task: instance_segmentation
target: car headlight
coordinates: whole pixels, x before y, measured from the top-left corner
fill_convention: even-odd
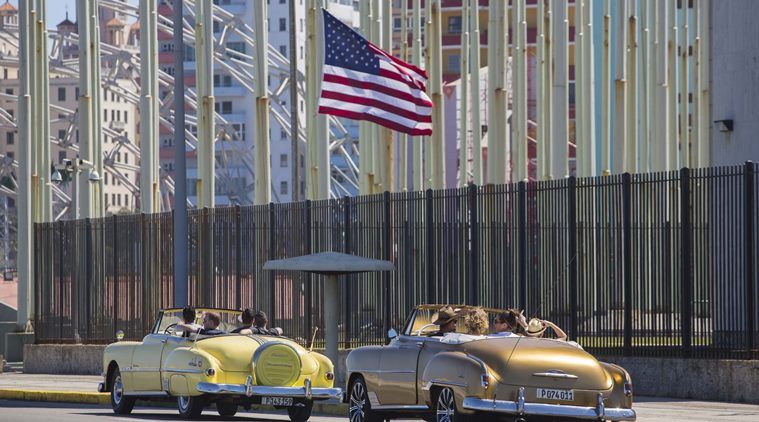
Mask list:
[[[325,375],[326,380],[331,381],[335,380],[334,379],[334,373],[332,372],[326,372]]]

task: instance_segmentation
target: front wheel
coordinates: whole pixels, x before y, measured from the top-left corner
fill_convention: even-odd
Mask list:
[[[438,393],[436,403],[436,416],[435,418],[436,422],[454,422],[460,418],[456,418],[456,408],[455,397],[452,389],[445,387]]]
[[[368,391],[364,379],[361,377],[357,377],[350,386],[349,407],[349,422],[378,422],[383,420],[372,411],[370,402],[368,396]]]
[[[188,396],[181,396],[177,398],[178,406],[179,413],[181,418],[188,419],[193,419],[197,418],[201,415],[204,408],[205,404],[204,400],[202,396],[196,396],[192,397]]]
[[[135,398],[126,396],[124,394],[124,388],[123,381],[121,377],[119,369],[117,367],[111,375],[109,380],[110,390],[111,390],[110,399],[113,411],[115,414],[124,415],[131,413],[135,404]]]
[[[298,404],[287,408],[288,416],[292,422],[303,422],[308,421],[311,415],[313,404],[312,400],[307,402]]]

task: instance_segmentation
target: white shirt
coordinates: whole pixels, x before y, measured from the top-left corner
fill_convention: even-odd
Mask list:
[[[512,333],[514,332],[508,331],[501,331],[503,332],[494,333],[487,336],[490,337],[519,337],[519,335]]]

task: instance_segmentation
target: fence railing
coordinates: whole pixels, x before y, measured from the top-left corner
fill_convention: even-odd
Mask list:
[[[753,162],[740,166],[682,170],[673,172],[481,186],[435,191],[394,193],[284,204],[193,210],[189,220],[189,302],[194,306],[251,307],[266,310],[274,324],[299,341],[309,343],[313,325],[323,325],[323,288],[308,274],[262,271],[264,261],[330,250],[390,260],[396,264],[395,273],[351,275],[341,286],[340,343],[345,347],[384,343],[387,328],[401,326],[409,310],[418,303],[464,303],[495,307],[518,307],[559,324],[586,348],[597,353],[622,355],[757,358],[757,278],[759,212],[757,208],[759,173]],[[35,325],[37,342],[110,343],[116,330],[124,330],[128,339],[139,339],[147,333],[158,309],[172,306],[172,217],[168,213],[37,224],[35,228]]]

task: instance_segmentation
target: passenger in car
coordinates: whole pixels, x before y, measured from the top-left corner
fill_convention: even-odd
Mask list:
[[[555,324],[550,321],[545,320],[541,320],[537,318],[532,318],[529,323],[527,329],[527,335],[531,337],[542,337],[547,329],[550,328],[554,331],[557,340],[567,340],[567,334],[560,328]]]
[[[200,335],[206,335],[210,336],[224,334],[226,333],[218,328],[221,322],[221,318],[219,314],[215,312],[206,312],[203,316],[203,321],[202,327],[196,332]]]
[[[514,309],[509,309],[505,312],[499,313],[494,319],[494,326],[495,332],[489,336],[496,337],[512,337],[525,335],[526,332],[522,322],[521,313]]]
[[[478,336],[487,334],[489,329],[488,316],[486,312],[481,308],[477,307],[470,310],[464,317],[464,324],[468,334]]]
[[[268,318],[265,312],[260,310],[253,313],[253,310],[248,308],[242,313],[244,318],[247,311],[250,316],[251,323],[246,327],[241,327],[239,333],[245,335],[255,334],[260,335],[281,336],[283,333],[282,329],[278,327],[272,328],[267,328],[268,322]]]
[[[241,321],[243,325],[231,331],[231,333],[249,334],[251,334],[251,327],[253,326],[254,320],[255,311],[251,308],[247,308],[243,310],[243,311],[240,317]],[[246,331],[245,333],[242,331]]]
[[[194,333],[198,331],[201,327],[200,325],[195,323],[196,315],[196,310],[188,306],[183,308],[182,313],[182,322],[177,324],[175,328],[175,332],[181,332],[183,337],[189,337],[190,333]]]
[[[435,333],[432,334],[432,336],[442,336],[447,333],[451,333],[456,332],[456,320],[459,316],[454,309],[449,306],[445,306],[439,310],[437,318],[431,323],[439,326],[439,330]]]

